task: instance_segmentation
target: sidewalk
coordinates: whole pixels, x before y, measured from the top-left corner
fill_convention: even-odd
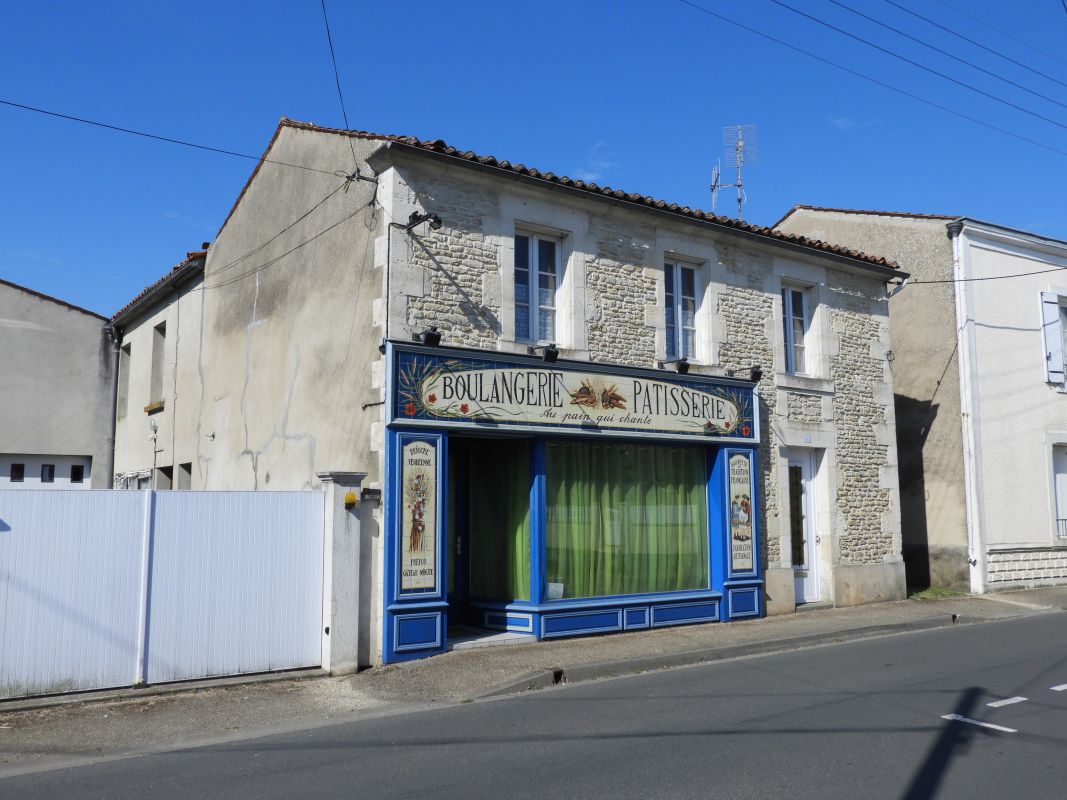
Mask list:
[[[684,665],[957,625],[982,623],[1067,610],[1067,586],[982,596],[906,601],[841,609],[825,608],[761,620],[669,628],[612,635],[457,651],[428,659],[383,667],[344,677],[282,676],[254,683],[189,684],[187,690],[155,694],[123,692],[100,693],[105,699],[86,702],[85,696],[74,696],[69,702],[41,707],[41,701],[0,701],[0,776],[76,765],[90,761],[202,745],[482,699],[529,689]]]

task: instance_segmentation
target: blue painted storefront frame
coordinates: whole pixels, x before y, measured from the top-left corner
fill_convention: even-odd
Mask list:
[[[434,655],[447,649],[448,607],[446,554],[448,543],[448,455],[450,435],[509,438],[513,435],[534,433],[531,450],[530,517],[530,601],[499,602],[469,598],[469,607],[480,614],[480,622],[485,628],[525,633],[542,639],[754,617],[763,615],[761,555],[757,536],[753,537],[753,572],[732,574],[729,531],[728,460],[731,453],[744,452],[749,456],[753,531],[759,531],[757,475],[758,417],[755,393],[752,397],[754,441],[726,441],[613,432],[612,440],[648,444],[667,438],[674,442],[705,449],[709,586],[705,589],[663,593],[546,601],[546,443],[551,439],[604,440],[604,433],[576,430],[482,429],[441,423],[430,429],[424,420],[416,424],[392,416],[386,432],[386,474],[389,485],[384,495],[385,567],[384,572],[383,661],[389,663]],[[400,455],[402,446],[411,440],[432,441],[438,447],[437,586],[433,592],[399,593],[401,492]],[[395,406],[393,367],[397,343],[388,343],[387,403]],[[607,369],[599,365],[588,365],[591,371],[634,374],[649,378],[648,370]],[[525,360],[493,353],[495,362]],[[464,357],[464,352],[448,351],[452,357]],[[404,344],[402,350],[427,350]],[[656,380],[670,380],[660,372]]]

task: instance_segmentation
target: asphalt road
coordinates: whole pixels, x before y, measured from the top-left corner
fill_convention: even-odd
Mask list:
[[[109,761],[0,780],[0,798],[228,798],[596,798],[1028,798],[1067,797],[1067,614],[1059,612],[1023,619],[895,636],[527,693],[523,695],[226,744]],[[943,718],[952,714],[999,728]]]

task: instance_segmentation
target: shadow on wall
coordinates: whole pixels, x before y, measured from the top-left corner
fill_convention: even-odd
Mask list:
[[[939,406],[933,402],[894,394],[895,403],[902,542],[902,553],[905,565],[906,582],[909,587],[926,588],[931,585],[930,554],[926,508],[926,493],[924,463],[924,448],[932,424],[937,415]]]

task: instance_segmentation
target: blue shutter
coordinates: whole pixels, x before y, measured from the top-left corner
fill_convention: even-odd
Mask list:
[[[1063,337],[1059,296],[1052,292],[1041,292],[1042,325],[1044,346],[1048,383],[1064,383],[1064,364]]]

